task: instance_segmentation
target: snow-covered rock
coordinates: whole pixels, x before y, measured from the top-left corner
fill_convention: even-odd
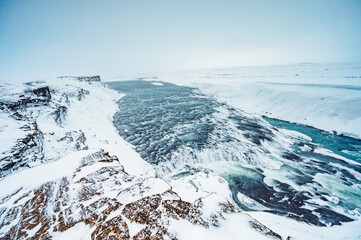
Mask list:
[[[6,186],[17,191],[7,195],[2,194],[0,225],[1,227],[0,234],[4,239],[44,238],[61,237],[63,233],[79,224],[85,224],[87,229],[86,235],[92,239],[110,239],[112,235],[124,240],[130,238],[129,225],[137,224],[143,226],[139,231],[131,233],[135,239],[155,236],[159,239],[166,238],[175,239],[176,232],[172,233],[167,230],[170,218],[178,220],[183,219],[207,227],[211,225],[218,226],[219,219],[224,219],[223,214],[235,212],[234,207],[226,200],[214,195],[197,200],[192,203],[184,201],[178,196],[164,180],[155,178],[139,178],[126,173],[116,156],[110,156],[107,152],[86,150],[72,154],[58,161],[50,163],[23,171],[4,179],[0,184],[3,190]],[[26,182],[19,184],[17,180]],[[59,171],[54,176],[53,171]],[[31,178],[39,176],[36,180]]]

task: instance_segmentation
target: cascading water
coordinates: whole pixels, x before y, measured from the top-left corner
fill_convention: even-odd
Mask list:
[[[261,210],[289,216],[316,225],[331,225],[352,220],[355,216],[360,214],[361,178],[360,150],[361,141],[354,139],[337,136],[304,126],[284,122],[274,119],[264,119],[257,115],[252,115],[203,95],[195,88],[179,86],[168,83],[156,84],[146,81],[139,80],[107,83],[109,87],[126,94],[118,103],[119,110],[114,117],[114,123],[120,135],[135,147],[136,151],[147,161],[155,166],[159,175],[165,178],[177,178],[200,171],[212,171],[227,179],[235,202],[244,210]],[[327,147],[334,152],[326,151]],[[328,142],[332,143],[329,147]]]

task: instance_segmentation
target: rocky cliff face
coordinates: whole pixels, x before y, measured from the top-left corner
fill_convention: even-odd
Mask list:
[[[138,174],[130,173],[122,164],[142,168],[139,156],[116,133],[115,128],[111,125],[115,102],[119,97],[108,90],[99,82],[97,77],[62,78],[63,83],[28,83],[23,91],[1,91],[0,110],[0,118],[15,122],[12,131],[20,133],[19,137],[9,149],[2,149],[0,164],[1,169],[0,191],[0,239],[80,239],[177,239],[180,229],[174,229],[175,221],[206,229],[219,228],[228,216],[236,214],[241,216],[248,228],[255,232],[260,232],[259,239],[268,238],[282,239],[280,236],[247,215],[241,213],[230,203],[231,199],[212,193],[186,201],[164,180],[156,177],[151,171]],[[113,149],[118,155],[111,155],[106,148]],[[9,126],[5,124],[1,131],[5,131]],[[4,140],[11,137],[3,135]]]
[[[68,108],[71,104],[69,98],[74,98],[80,101],[88,92],[81,88],[71,89],[73,91],[62,92],[57,89],[52,89],[48,86],[41,86],[45,83],[40,83],[40,88],[37,83],[27,83],[27,87],[24,91],[6,94],[2,95],[0,99],[0,114],[7,117],[15,120],[20,124],[20,128],[24,133],[24,137],[17,139],[15,145],[3,153],[0,159],[0,179],[5,176],[17,170],[34,166],[55,159],[44,156],[43,147],[45,141],[52,141],[48,139],[44,139],[44,134],[38,125],[39,119],[46,117],[48,121],[54,121],[56,125],[61,127],[63,122],[66,118]],[[66,141],[68,150],[75,149],[77,150],[86,149],[85,142],[85,135],[80,131],[66,132],[64,136],[58,136],[57,141]],[[53,135],[55,134],[51,131],[45,135]]]

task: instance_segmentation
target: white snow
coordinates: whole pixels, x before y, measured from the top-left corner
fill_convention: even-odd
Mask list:
[[[25,132],[20,129],[21,125],[14,119],[9,117],[1,112],[0,113],[0,158],[5,151],[9,151],[15,144],[17,139],[24,137],[25,137]]]
[[[154,178],[150,177],[152,178],[147,178],[142,181],[141,183],[135,184],[130,187],[124,191],[120,192],[117,196],[117,200],[124,205],[138,200],[144,197],[150,196],[156,194],[162,193],[170,189],[170,185],[165,181],[162,179],[158,178]]]
[[[158,86],[163,86],[164,84],[157,82],[153,82],[150,84]]]
[[[361,137],[361,103],[361,90],[346,89],[334,87],[304,86],[264,83],[255,82],[257,83],[237,83],[219,86],[220,85],[199,85],[200,89],[207,94],[214,95],[222,101],[228,102],[247,111],[264,115],[270,117],[309,125],[329,131],[334,131],[356,137]]]
[[[252,206],[255,202],[255,201],[243,194],[239,192],[238,191],[237,196],[238,200],[243,204],[246,206]]]
[[[22,188],[22,191],[30,190],[39,186],[46,182],[58,179],[64,176],[67,176],[73,173],[76,168],[79,164],[83,157],[84,157],[94,152],[91,150],[84,151],[75,152],[64,157],[56,161],[47,164],[43,164],[36,167],[32,168],[10,175],[6,177],[0,181],[0,198],[3,198],[21,188]]]
[[[176,237],[179,239],[193,239],[216,240],[239,239],[253,239],[258,240],[267,239],[269,240],[270,238],[256,231],[250,227],[249,222],[250,218],[244,214],[230,214],[226,220],[220,222],[220,227],[215,227],[205,228],[201,226],[194,225],[187,221],[183,220],[176,221],[171,219],[170,226],[169,230],[176,233]]]
[[[199,198],[208,196],[213,193],[216,193],[226,199],[232,202],[231,196],[231,192],[229,189],[227,181],[220,177],[212,173],[205,173],[201,172],[196,174],[178,179],[170,182],[173,191],[177,192],[184,201],[192,202]]]
[[[46,118],[38,120],[39,128],[46,133],[56,130],[63,131],[76,131],[81,130],[85,134],[86,142],[90,149],[103,149],[107,151],[112,155],[119,156],[120,163],[126,168],[128,173],[135,175],[141,175],[154,176],[154,169],[137,154],[129,143],[120,137],[112,122],[113,116],[118,109],[117,102],[123,95],[106,87],[101,83],[96,83],[88,84],[75,81],[77,80],[57,79],[55,80],[49,80],[49,84],[54,88],[59,89],[65,88],[65,93],[70,86],[78,86],[90,92],[80,101],[72,101],[67,113],[66,120],[64,123],[63,128],[59,128],[49,125],[49,119]]]
[[[91,232],[92,234],[91,228],[83,222],[81,222],[77,224],[63,232],[56,232],[55,231],[53,240],[61,240],[65,239],[72,240],[86,240],[91,239]]]
[[[267,226],[271,229],[279,234],[284,238],[288,236],[292,236],[293,238],[301,240],[306,239],[318,240],[321,239],[335,240],[346,239],[361,239],[361,219],[352,222],[346,223],[340,226],[325,227],[321,227],[313,226],[300,222],[284,217],[264,212],[250,212],[249,215],[261,222]]]

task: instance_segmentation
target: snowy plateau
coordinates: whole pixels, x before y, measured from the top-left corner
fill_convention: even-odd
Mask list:
[[[357,65],[325,65],[304,64],[300,65],[255,68],[236,68],[205,70],[114,78],[102,82],[99,76],[85,77],[61,77],[44,81],[17,83],[0,82],[0,239],[300,239],[360,239],[361,235],[361,82],[361,67]]]

